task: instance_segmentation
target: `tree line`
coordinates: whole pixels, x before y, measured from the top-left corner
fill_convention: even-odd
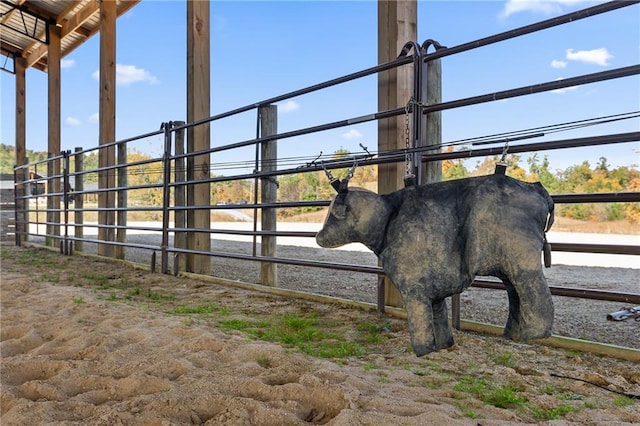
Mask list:
[[[594,166],[585,161],[562,170],[551,171],[547,156],[541,157],[536,153],[532,153],[524,160],[518,155],[511,154],[506,156],[507,174],[515,178],[529,182],[540,181],[551,194],[619,192],[627,191],[634,192],[640,191],[640,171],[634,166],[611,167],[604,156]],[[335,194],[324,172],[316,171],[278,176],[278,196],[280,201],[316,201],[329,199]],[[608,221],[625,219],[633,223],[640,223],[640,203],[580,203],[557,205],[557,215],[581,220],[596,221]],[[255,193],[253,179],[211,183],[211,204],[226,203],[254,203]],[[492,174],[499,157],[486,157],[470,170],[462,159],[442,161],[442,174],[444,180]],[[126,169],[129,186],[162,183],[162,162],[158,161],[131,166]],[[351,181],[353,185],[375,190],[378,175],[376,166],[357,166]],[[129,201],[145,205],[161,205],[162,188],[147,188],[130,191]],[[15,147],[0,143],[0,173],[12,174],[15,160]],[[144,162],[153,158],[136,150],[130,150],[127,155],[128,163]],[[84,157],[84,170],[92,170],[98,168],[98,153],[94,152]],[[46,153],[27,150],[26,156],[32,162],[46,159]],[[319,209],[312,207],[281,210],[280,214],[285,216]],[[334,153],[333,158],[338,159],[350,156],[349,151],[342,149]],[[331,171],[336,178],[343,178],[348,172],[347,168]],[[97,182],[97,173],[85,174],[85,183]],[[47,174],[43,169],[38,172]]]

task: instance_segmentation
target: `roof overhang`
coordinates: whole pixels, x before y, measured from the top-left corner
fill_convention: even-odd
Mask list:
[[[5,57],[0,64],[2,70],[15,73],[15,58],[24,58],[26,62],[25,68],[32,67],[46,72],[48,68],[48,57],[49,29],[52,24],[61,28],[61,58],[66,56],[90,37],[98,32],[100,28],[100,2],[95,0],[0,0],[0,54]],[[116,0],[118,17],[125,13],[141,0]]]

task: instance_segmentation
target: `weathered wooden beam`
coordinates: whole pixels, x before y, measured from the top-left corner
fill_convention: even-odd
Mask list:
[[[48,150],[49,156],[55,156],[60,154],[61,150],[61,49],[60,27],[52,26],[50,30],[50,42],[48,46],[49,68],[47,78],[48,76]],[[47,223],[47,235],[60,235],[60,196],[49,196],[47,199]],[[59,159],[48,162],[48,176],[59,176],[61,173],[61,161]],[[61,183],[59,178],[53,178],[47,182],[47,193],[59,193],[61,189]],[[47,245],[52,246],[58,241],[52,238],[47,240]]]
[[[100,44],[99,95],[99,146],[115,141],[116,85],[116,10],[117,4],[115,0],[102,0],[100,4]],[[111,242],[115,240],[115,229],[111,228],[115,225],[115,210],[100,210],[98,214],[99,225],[108,226],[99,228],[98,238],[103,241]],[[115,145],[100,148],[98,161],[100,168],[115,166]],[[105,191],[98,194],[98,208],[103,209],[115,209],[115,191]],[[100,189],[115,188],[115,173],[111,170],[99,172],[98,181]],[[113,245],[105,244],[98,244],[98,254],[102,256],[113,257],[115,252]]]
[[[78,5],[79,1],[75,1],[70,4],[55,19],[56,24],[62,26],[61,35],[61,40],[77,29],[92,16],[99,11],[100,6],[98,2],[92,2],[88,3],[77,13],[73,15],[71,19],[67,20],[63,19]],[[24,52],[31,52],[27,57],[28,66],[32,66],[46,55],[47,51],[46,44],[36,41],[25,47]],[[41,39],[45,35],[44,31],[39,34],[37,38]]]
[[[210,116],[210,1],[187,0],[187,122],[193,122]],[[190,127],[187,133],[187,152],[193,152],[210,149],[210,126],[208,122],[194,127]],[[198,180],[210,178],[210,161],[209,154],[197,155],[187,159],[187,180]],[[188,185],[187,190],[187,205],[210,206],[210,183],[205,183]],[[187,236],[187,245],[190,250],[211,251],[211,235],[207,232],[189,232]],[[209,274],[211,270],[211,260],[208,256],[190,254],[187,258],[186,267],[188,272],[193,272],[203,274]],[[189,228],[210,229],[210,210],[189,210],[187,214],[187,223]]]
[[[89,2],[79,11],[73,15],[70,19],[62,20],[58,23],[62,24],[62,36],[63,38],[75,31],[80,27],[96,13],[99,12],[100,7],[98,2]]]
[[[71,18],[65,19],[81,1],[76,0],[70,4],[56,17],[50,18],[58,24],[62,26],[61,38],[63,39],[73,32],[85,37],[77,41],[68,45],[65,49],[62,56],[66,56],[82,44],[89,38],[100,31],[99,25],[90,30],[82,27],[82,25],[100,10],[100,2],[96,1],[89,2],[79,11],[74,14]],[[27,67],[34,67],[41,70],[46,71],[48,59],[45,57],[47,53],[47,49],[45,43],[33,42],[22,51],[22,56],[27,58]],[[138,3],[141,0],[129,0],[121,3],[116,11],[117,17],[125,13]],[[45,33],[41,33],[39,37],[43,37]]]
[[[25,56],[25,52],[30,51],[26,48],[23,52],[23,57],[25,57],[27,67],[30,67],[34,65],[44,57],[48,52],[48,47],[46,44],[40,43],[36,48]]]
[[[382,64],[396,59],[406,42],[417,40],[417,1],[396,1],[378,0],[378,63]],[[382,72],[378,76],[378,111],[383,111],[405,106],[413,94],[413,69],[410,65]],[[378,121],[378,151],[383,152],[405,148],[405,116],[398,116]],[[378,165],[378,193],[383,194],[392,192],[403,187],[405,171],[404,164],[390,163]],[[388,306],[402,306],[402,301],[399,293],[390,280],[385,279],[385,299]]]
[[[260,107],[260,119],[261,137],[277,135],[277,105],[268,105]],[[261,172],[267,172],[275,171],[277,168],[277,139],[260,143],[261,161]],[[269,178],[261,179],[261,202],[267,204],[277,202],[277,182]],[[277,264],[272,262],[261,262],[261,283],[264,285],[277,286]],[[277,212],[275,208],[261,208],[261,226],[263,231],[276,231],[277,225]],[[268,257],[277,257],[277,251],[276,236],[271,236],[263,235],[261,238],[261,255]]]
[[[26,71],[25,60],[22,58],[15,58],[15,76],[15,141],[16,152],[15,165],[23,165],[26,161]],[[19,199],[16,204],[17,211],[19,212],[19,219],[16,223],[16,244],[19,245],[28,238],[26,221],[27,217],[26,208],[28,202],[24,199]],[[20,173],[16,176],[18,181],[24,181],[27,177],[27,170],[21,169]],[[26,195],[25,186],[21,185],[16,188],[19,192],[15,193],[18,197]]]

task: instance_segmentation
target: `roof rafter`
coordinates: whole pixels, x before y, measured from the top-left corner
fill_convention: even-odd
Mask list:
[[[65,57],[93,35],[99,32],[100,0],[0,0],[0,25],[16,30],[10,37],[2,37],[2,54],[10,58],[21,57],[25,59],[26,67],[32,67],[46,72],[48,68],[48,33],[49,25],[57,25],[61,31],[61,57]],[[117,3],[116,11],[118,17],[125,13],[142,0],[113,0]],[[24,20],[21,15],[25,16],[31,28],[27,31],[19,31],[24,24]]]
[[[79,28],[99,10],[99,2],[89,2],[78,12],[74,14],[70,19],[65,19],[67,15],[73,11],[83,0],[75,0],[68,5],[56,18],[56,24],[62,26],[61,37],[61,41],[68,35]],[[27,67],[32,66],[46,55],[48,50],[47,46],[39,42],[35,42],[25,48],[23,52],[30,52],[27,57]],[[85,33],[78,31],[78,34],[88,37]]]

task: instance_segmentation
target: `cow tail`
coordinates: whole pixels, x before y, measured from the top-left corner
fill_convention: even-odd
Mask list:
[[[554,222],[555,218],[554,209],[555,209],[555,205],[553,200],[549,194],[545,191],[546,198],[548,206],[548,213],[547,220],[544,232],[548,232],[552,226]]]
[[[551,247],[547,240],[546,234],[550,229],[554,222],[555,217],[554,213],[555,205],[553,200],[546,190],[544,190],[545,196],[548,206],[548,212],[546,225],[544,230],[543,253],[543,259],[545,267],[547,268],[551,267]]]

